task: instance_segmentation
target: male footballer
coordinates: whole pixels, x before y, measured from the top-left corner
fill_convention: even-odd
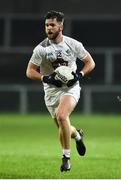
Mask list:
[[[63,35],[64,21],[64,13],[55,11],[52,10],[45,15],[45,30],[47,37],[38,45],[34,48],[33,53],[28,64],[26,72],[27,77],[33,80],[37,80],[42,81],[44,87],[45,97],[45,102],[46,106],[52,117],[55,121],[58,128],[61,146],[62,146],[62,160],[60,168],[61,172],[65,171],[69,171],[71,168],[70,158],[71,154],[70,146],[71,142],[71,138],[74,138],[75,140],[77,151],[80,156],[85,156],[86,148],[83,139],[83,133],[82,129],[78,130],[73,126],[71,125],[70,120],[70,116],[78,102],[80,97],[80,92],[81,86],[80,88],[79,82],[84,76],[92,71],[95,67],[95,63],[93,59],[89,53],[84,47],[81,42],[71,38]],[[61,80],[56,80],[54,70],[58,67],[63,65],[68,66],[72,69],[73,73],[73,79],[69,80],[65,89],[63,86]],[[76,62],[77,58],[84,62],[83,68],[77,74],[77,67]],[[39,67],[39,72],[38,70]]]

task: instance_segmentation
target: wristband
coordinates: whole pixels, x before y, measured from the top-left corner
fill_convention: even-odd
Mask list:
[[[44,75],[43,75],[40,77],[41,79],[42,82],[43,80]]]
[[[79,72],[83,75],[81,76],[84,77],[84,72],[82,71]]]

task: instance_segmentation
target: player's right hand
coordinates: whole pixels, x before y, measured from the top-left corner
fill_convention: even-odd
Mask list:
[[[62,87],[62,82],[60,80],[56,80],[55,77],[56,73],[55,72],[47,76],[43,76],[42,81],[45,83],[55,85],[57,87]]]

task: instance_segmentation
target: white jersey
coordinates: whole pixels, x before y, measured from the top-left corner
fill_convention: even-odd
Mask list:
[[[58,66],[64,65],[68,66],[74,71],[75,71],[77,67],[76,64],[76,60],[78,57],[81,61],[82,60],[86,57],[87,53],[87,52],[81,43],[69,37],[65,36],[63,36],[63,40],[61,43],[57,44],[52,43],[47,39],[46,39],[41,43],[37,46],[35,48],[33,52],[33,54],[30,60],[32,63],[38,65],[36,66],[40,66],[40,72],[47,74],[49,74],[53,72]]]
[[[58,44],[53,43],[47,38],[38,45],[37,45],[33,51],[32,58],[31,56],[30,62],[40,67],[40,72],[41,72],[47,75],[53,73],[56,68],[62,65],[64,65],[68,66],[75,72],[77,68],[76,62],[77,58],[81,60],[82,60],[87,56],[87,52],[81,43],[76,40],[66,36],[63,36],[63,41]],[[44,89],[46,89],[49,85],[49,87],[52,86],[45,83],[44,84]]]

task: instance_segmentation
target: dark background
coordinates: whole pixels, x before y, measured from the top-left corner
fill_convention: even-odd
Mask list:
[[[41,0],[9,0],[0,0],[0,84],[13,86],[14,85],[38,85],[38,82],[27,79],[26,74],[25,76],[27,64],[31,56],[33,48],[45,37],[44,30],[44,24],[43,17],[46,12],[52,9],[64,12],[65,16],[65,27],[64,34],[72,37],[82,42],[86,49],[90,52],[94,59],[96,63],[96,67],[94,71],[88,77],[83,80],[84,85],[104,85],[120,86],[121,82],[121,0],[103,0],[99,1],[95,0],[73,0],[59,1],[55,0],[51,1]],[[112,73],[113,73],[110,79],[106,81],[106,76],[108,77],[109,70],[105,68],[106,66],[106,58],[108,58],[108,50],[111,57],[111,64],[113,68]],[[1,110],[10,109],[10,105],[7,101],[9,96],[9,94],[6,101],[4,98],[5,96],[3,92],[0,95],[1,97]],[[100,94],[97,99],[97,94],[94,94],[95,100],[95,104],[100,104],[101,100],[106,98],[108,93],[104,95]],[[110,99],[117,95],[117,91],[112,93],[116,93],[116,95],[110,93],[110,97],[108,99],[110,105]],[[15,110],[18,109],[16,100],[14,100],[13,107],[15,103]],[[120,107],[117,103],[115,107],[118,107],[118,112],[120,112]],[[15,99],[19,98],[17,94],[14,94]],[[83,65],[79,62],[77,62],[79,67]],[[103,109],[103,105],[100,105],[99,109]],[[94,107],[95,110],[98,107]],[[35,103],[32,99],[33,104]],[[107,112],[111,110],[108,109]]]

